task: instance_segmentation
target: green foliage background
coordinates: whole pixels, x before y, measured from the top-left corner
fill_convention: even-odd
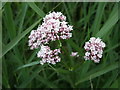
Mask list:
[[[7,3],[3,2],[2,5],[2,44],[3,48],[2,55],[2,84],[3,88],[69,88],[108,88],[118,88],[118,80],[120,79],[119,75],[118,66],[119,55],[120,53],[119,49],[120,44],[118,41],[120,40],[118,26],[119,17],[118,16],[118,3],[100,2],[76,2],[72,3],[58,2],[37,2],[39,3],[29,2],[31,3],[26,2],[22,3],[22,2]],[[59,11],[66,15],[68,23],[73,26],[74,30],[72,32],[74,36],[70,39],[61,41],[63,46],[62,47],[61,62],[54,65],[50,65],[46,64],[42,66],[39,63],[40,59],[36,57],[37,50],[30,50],[28,46],[28,37],[32,29],[36,29],[38,25],[42,23],[42,18],[51,11]],[[102,58],[99,64],[95,64],[94,62],[90,61],[84,61],[83,56],[85,52],[83,47],[85,42],[92,36],[99,37],[106,43],[106,47]],[[70,54],[73,50],[79,52],[80,57],[76,58],[77,57],[71,57]],[[56,44],[51,44],[51,47],[57,47]]]

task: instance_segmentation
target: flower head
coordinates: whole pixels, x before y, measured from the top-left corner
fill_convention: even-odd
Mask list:
[[[60,49],[51,50],[50,47],[42,45],[41,48],[41,50],[37,53],[37,57],[42,58],[42,60],[40,62],[41,66],[42,65],[46,63],[56,64],[58,61],[59,63],[61,59],[60,58],[58,55],[60,52],[61,54]]]
[[[38,30],[35,30],[31,31],[31,33],[29,37],[29,45],[31,48],[32,49],[40,47],[38,46],[40,45],[50,43],[48,42],[53,41],[63,39],[70,39],[68,38],[72,37],[72,33],[69,32],[73,30],[72,26],[68,25],[68,22],[66,22],[66,17],[60,12],[50,12],[49,14],[44,17],[42,25],[39,25],[37,29]]]
[[[92,37],[91,37],[89,41],[85,43],[84,49],[86,50],[85,57],[84,55],[85,60],[92,60],[96,63],[99,63],[100,59],[101,58],[102,58],[103,51],[106,45],[105,44],[98,36],[98,38]]]

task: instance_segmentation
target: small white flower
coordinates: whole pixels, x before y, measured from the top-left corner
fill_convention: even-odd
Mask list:
[[[91,60],[96,60],[97,57],[95,56],[91,56]]]
[[[78,52],[72,52],[70,56],[72,56],[75,57],[73,56],[79,57]]]
[[[90,58],[86,56],[84,56],[85,61],[86,60],[89,60]]]
[[[102,54],[98,54],[96,55],[100,58],[102,58]]]
[[[88,56],[91,54],[88,52],[86,52],[85,55]]]
[[[100,43],[101,39],[99,38],[98,37],[95,41],[95,43]]]
[[[106,46],[104,42],[101,42],[101,46],[104,48]]]
[[[92,44],[90,48],[93,52],[95,50],[95,46],[93,45]]]
[[[94,50],[91,52],[93,56],[94,55],[95,55],[99,52]]]
[[[99,63],[100,61],[100,59],[95,59],[94,61],[95,63]]]
[[[92,42],[94,42],[96,38],[95,37],[91,37],[89,41]]]

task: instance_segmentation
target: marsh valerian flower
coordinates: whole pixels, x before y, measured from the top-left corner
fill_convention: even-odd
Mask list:
[[[47,63],[56,64],[58,61],[59,63],[61,59],[59,59],[61,58],[57,55],[61,53],[60,50],[60,49],[51,50],[50,47],[42,45],[40,51],[37,53],[37,57],[42,58],[41,62],[40,60],[40,64],[44,65],[42,64]]]
[[[72,33],[69,32],[73,30],[72,26],[68,25],[68,22],[66,22],[66,17],[60,12],[52,12],[50,13],[44,17],[42,25],[39,25],[37,29],[38,30],[35,30],[31,31],[31,33],[29,37],[29,46],[31,47],[30,49],[38,48],[39,46],[43,44],[47,44],[51,41],[53,41],[63,39],[70,39],[68,38],[72,37]]]
[[[70,39],[68,38],[72,37],[72,35],[71,31],[73,30],[72,26],[67,23],[69,22],[66,22],[66,16],[65,16],[60,12],[51,12],[43,18],[43,22],[42,24],[38,26],[37,30],[32,30],[29,36],[29,39],[28,44],[32,50],[40,47],[41,45],[41,48],[39,52],[37,53],[37,57],[42,58],[42,61],[41,59],[40,64],[44,65],[42,64],[47,63],[56,64],[56,62],[60,62],[61,59],[60,58],[58,55],[60,53],[60,49],[51,50],[50,47],[46,46],[47,43],[48,45],[50,41],[53,41],[63,39]]]
[[[84,49],[86,50],[85,57],[84,55],[85,60],[92,60],[96,63],[100,63],[99,62],[102,57],[103,51],[106,45],[105,44],[98,36],[98,38],[92,37],[91,37],[89,41],[85,43]]]

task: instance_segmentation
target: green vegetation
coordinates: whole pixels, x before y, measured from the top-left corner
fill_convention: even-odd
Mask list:
[[[119,19],[118,14],[118,3],[101,2],[97,3],[97,2],[92,3],[88,2],[76,2],[72,3],[56,2],[40,2],[36,3],[30,2],[31,3],[23,2],[25,3],[20,2],[12,3],[8,2],[6,3],[4,2],[1,10],[2,14],[2,45],[3,49],[2,54],[2,84],[3,88],[69,88],[118,88],[118,80],[120,80],[118,69],[118,65],[120,52],[119,50],[120,42],[118,42],[120,39],[118,27],[118,23]],[[31,50],[28,46],[28,37],[32,29],[36,29],[38,25],[42,23],[43,17],[51,11],[55,11],[62,12],[66,16],[68,21],[70,25],[73,25],[73,37],[67,40],[61,40],[62,44],[62,48],[61,61],[55,65],[47,65],[49,64],[41,65],[39,63],[40,59],[36,57],[36,52],[39,50]],[[100,37],[106,44],[104,52],[103,57],[100,62],[97,64],[91,61],[85,61],[83,57],[85,51],[83,47],[85,42],[89,40],[91,36]],[[70,55],[73,50],[79,53],[80,57],[71,57]],[[51,43],[51,47],[54,47]]]

